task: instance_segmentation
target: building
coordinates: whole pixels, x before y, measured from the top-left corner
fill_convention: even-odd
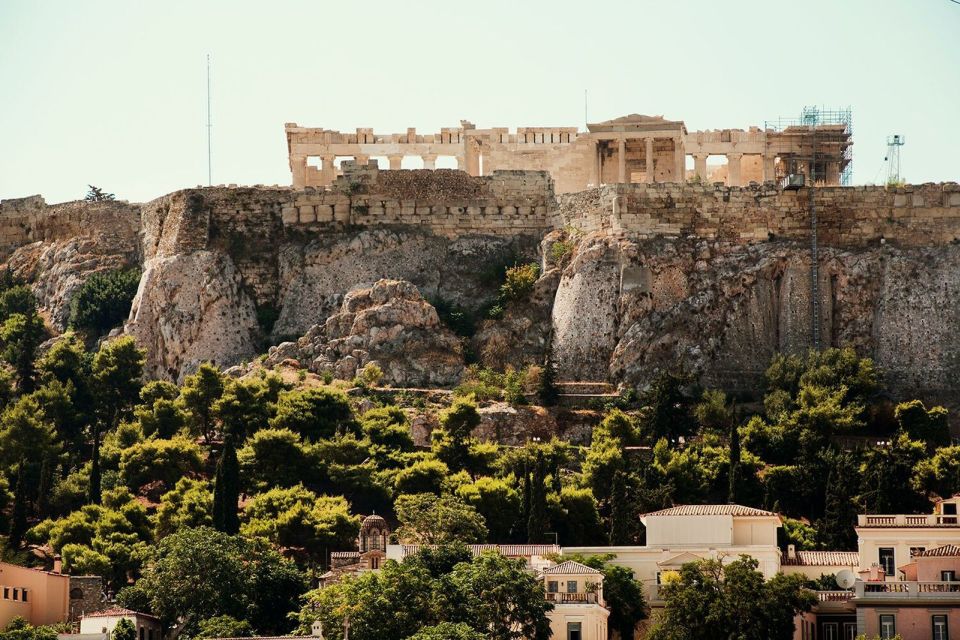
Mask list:
[[[338,581],[343,575],[360,573],[365,571],[378,570],[385,559],[391,531],[385,520],[379,515],[373,514],[364,518],[358,536],[357,551],[346,551],[332,552],[330,559],[330,570],[319,577],[319,585],[323,586]]]
[[[162,640],[162,626],[160,620],[154,616],[119,607],[112,607],[103,610],[87,614],[81,618],[79,628],[79,637],[84,638],[93,638],[98,635],[104,638],[109,638],[117,624],[124,619],[129,620],[133,625],[137,633],[137,640]],[[77,640],[77,634],[66,634],[62,637],[72,640]]]
[[[438,134],[420,134],[412,127],[403,133],[375,134],[371,128],[359,128],[353,133],[298,126],[295,122],[285,126],[293,188],[324,187],[335,181],[341,160],[352,159],[363,165],[375,158],[382,169],[455,167],[474,176],[491,175],[498,170],[533,170],[550,172],[558,193],[574,192],[613,183],[720,181],[732,186],[783,179],[790,174],[812,175],[819,184],[838,185],[844,180],[853,157],[849,111],[823,113],[807,107],[799,120],[780,121],[772,126],[688,132],[684,121],[636,114],[587,125],[586,132],[574,127],[523,127],[512,133],[506,128],[477,129],[472,123],[463,120],[460,127],[442,129]],[[711,171],[708,159],[719,156],[726,160],[725,165]],[[692,158],[692,170],[687,169],[687,158]]]
[[[553,639],[560,640],[607,640],[607,621],[609,614],[603,596],[603,574],[599,571],[575,561],[567,561],[544,569],[541,573],[547,600],[555,605],[549,616]]]
[[[102,580],[95,576],[71,576],[61,573],[59,559],[56,559],[53,571],[46,571],[0,562],[0,628],[5,627],[14,617],[22,617],[33,625],[47,625],[76,620],[85,612],[102,606],[104,599],[102,592]]]
[[[773,578],[781,569],[781,553],[777,543],[777,530],[783,525],[778,514],[740,505],[727,504],[723,505],[682,505],[642,515],[641,520],[646,528],[646,546],[605,546],[564,548],[564,554],[614,554],[613,562],[633,570],[635,578],[643,583],[646,594],[654,607],[663,604],[657,593],[663,573],[679,570],[684,564],[704,559],[736,560],[742,553],[758,560],[760,570],[766,579]]]

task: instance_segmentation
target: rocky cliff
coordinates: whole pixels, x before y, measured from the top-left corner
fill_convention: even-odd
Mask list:
[[[743,188],[621,185],[555,198],[548,176],[513,171],[475,179],[452,171],[384,172],[369,169],[341,178],[332,190],[297,192],[283,188],[217,188],[180,191],[142,205],[111,204],[109,210],[82,203],[49,207],[30,200],[0,206],[0,230],[10,265],[31,278],[41,299],[61,325],[71,290],[91,271],[139,261],[144,273],[126,328],[146,349],[152,374],[177,379],[208,359],[226,367],[254,357],[271,345],[305,336],[277,356],[303,359],[309,366],[349,377],[367,361],[377,361],[394,384],[451,385],[464,362],[458,344],[437,322],[434,307],[480,313],[496,299],[504,265],[536,259],[544,269],[529,298],[511,303],[499,319],[481,321],[466,350],[490,365],[541,363],[550,349],[563,379],[601,380],[640,388],[661,370],[683,366],[705,382],[737,391],[751,390],[775,351],[802,351],[812,346],[808,195],[757,185]],[[955,331],[960,314],[960,185],[945,183],[887,191],[880,188],[822,189],[814,195],[820,218],[819,300],[821,346],[850,345],[879,361],[892,391],[958,405],[951,383],[960,373],[960,344]],[[375,284],[384,278],[406,283]],[[56,228],[48,214],[65,223]]]

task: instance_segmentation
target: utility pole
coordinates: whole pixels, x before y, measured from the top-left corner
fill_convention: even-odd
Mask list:
[[[208,171],[208,186],[212,186],[212,122],[211,99],[210,61],[210,56],[208,53],[206,57],[207,65],[207,113]]]

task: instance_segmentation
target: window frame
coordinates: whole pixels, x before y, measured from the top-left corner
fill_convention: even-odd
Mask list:
[[[949,640],[949,627],[948,616],[945,614],[933,614],[931,617],[931,631],[933,640]],[[937,625],[938,619],[942,620],[943,635],[938,636],[937,631]]]
[[[578,580],[567,580],[566,583],[567,589],[566,593],[578,593],[577,586],[578,588]],[[571,586],[574,588],[571,590]]]
[[[880,547],[878,550],[878,561],[886,576],[894,576],[896,572],[896,552],[895,548],[889,547]],[[889,567],[884,561],[887,551],[889,551]]]
[[[879,614],[879,635],[882,640],[890,640],[896,636],[896,614]],[[885,619],[889,619],[890,623],[890,632],[888,636],[884,627]]]

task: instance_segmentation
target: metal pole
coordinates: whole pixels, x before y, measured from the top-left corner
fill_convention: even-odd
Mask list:
[[[588,109],[587,88],[584,91],[584,120],[585,128],[586,130],[588,119]]]
[[[208,119],[207,123],[208,145],[208,186],[212,186],[212,138],[211,95],[210,72],[210,55],[207,53],[207,111]]]
[[[812,336],[813,346],[816,351],[820,351],[820,307],[819,303],[818,258],[817,215],[815,200],[816,158],[816,145],[817,139],[816,122],[811,124],[812,138],[812,157],[810,169],[809,205],[810,211],[811,235],[811,302],[812,324]]]

